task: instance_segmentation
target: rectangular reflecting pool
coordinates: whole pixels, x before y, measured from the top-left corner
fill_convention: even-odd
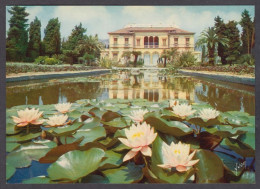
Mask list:
[[[156,71],[147,71],[135,73],[132,73],[128,71],[118,71],[120,72],[96,76],[84,77],[61,78],[57,79],[37,80],[18,82],[6,83],[6,107],[9,108],[18,105],[32,104],[36,105],[49,104],[54,104],[62,102],[74,102],[80,99],[114,99],[118,98],[125,99],[146,99],[150,101],[157,102],[169,99],[184,99],[198,103],[205,102],[221,111],[240,111],[255,115],[255,87],[246,85],[219,81],[183,75],[168,75],[162,74]]]

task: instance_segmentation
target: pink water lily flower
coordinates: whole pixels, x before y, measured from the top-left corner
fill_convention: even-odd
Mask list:
[[[57,110],[61,113],[67,113],[71,107],[73,105],[70,103],[60,103],[55,105],[56,110]]]
[[[43,111],[39,112],[39,109],[35,109],[35,108],[30,109],[26,108],[25,110],[21,110],[17,111],[18,115],[18,117],[14,116],[12,116],[13,120],[17,125],[19,127],[23,127],[29,125],[27,124],[38,125],[43,124],[44,120],[39,120],[39,119],[42,115]]]
[[[129,116],[134,122],[139,123],[143,122],[144,118],[144,116],[147,112],[148,114],[148,110],[144,109],[146,110],[141,109],[137,110],[131,111],[131,115]]]
[[[173,141],[170,145],[170,146],[165,143],[163,143],[162,148],[163,159],[164,163],[160,165],[157,166],[168,169],[169,168],[175,167],[177,171],[182,172],[183,172],[187,171],[189,167],[193,166],[195,164],[199,161],[199,159],[195,160],[192,160],[192,159],[196,152],[195,149],[190,155],[190,144],[183,144],[180,142],[177,144],[176,145]]]
[[[124,156],[123,161],[124,162],[134,157],[140,151],[143,155],[147,156],[151,156],[152,154],[151,148],[149,146],[155,139],[157,135],[158,134],[154,132],[154,128],[151,128],[149,124],[145,124],[147,123],[145,122],[141,124],[139,123],[136,125],[133,124],[129,129],[125,129],[125,133],[127,138],[118,138],[122,143],[131,148],[131,150]]]

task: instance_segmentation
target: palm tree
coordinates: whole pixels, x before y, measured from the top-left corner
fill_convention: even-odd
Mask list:
[[[214,65],[215,59],[215,51],[218,43],[223,44],[221,45],[226,46],[228,42],[228,39],[223,37],[220,38],[216,33],[215,29],[214,27],[210,27],[206,30],[202,31],[200,37],[196,43],[196,46],[199,47],[205,44],[206,44],[208,50],[209,64],[210,65]]]
[[[132,51],[132,55],[133,54],[135,58],[134,59],[134,67],[136,67],[137,59],[140,54],[141,56],[141,51]]]
[[[164,58],[164,67],[166,67],[167,59],[169,59],[170,56],[169,55],[167,51],[168,50],[163,50],[161,54],[160,58]]]
[[[176,48],[171,48],[171,49],[167,51],[168,55],[169,58],[171,62],[174,60],[174,57],[175,59],[178,54],[178,49]]]

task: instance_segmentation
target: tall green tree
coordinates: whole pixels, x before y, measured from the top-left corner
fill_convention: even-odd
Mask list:
[[[230,64],[235,63],[238,59],[240,55],[241,44],[240,39],[239,29],[237,27],[237,22],[233,21],[229,21],[226,25],[225,37],[229,39],[228,41],[228,45],[225,48],[224,56],[227,57],[226,60],[228,64]]]
[[[251,54],[252,44],[252,38],[254,27],[254,25],[252,20],[250,16],[248,11],[246,10],[245,9],[242,13],[242,17],[240,21],[240,24],[242,28],[242,33],[241,37],[242,43],[242,50],[241,50],[243,54]]]
[[[68,40],[63,42],[62,47],[62,49],[67,50],[74,50],[78,44],[79,42],[79,41],[83,40],[85,36],[85,31],[86,33],[87,29],[82,27],[82,23],[80,23],[77,27],[77,24],[73,30],[72,30],[71,34],[68,38]]]
[[[208,55],[209,63],[210,65],[214,65],[215,59],[215,55],[217,44],[220,43],[223,45],[227,45],[228,41],[228,39],[223,37],[220,38],[216,33],[215,28],[213,27],[209,27],[209,28],[203,31],[200,36],[196,43],[196,46],[200,46],[205,45],[207,46]]]
[[[205,45],[202,45],[201,49],[202,47],[201,60],[202,65],[205,61],[206,59],[206,49]]]
[[[40,56],[41,50],[41,24],[40,20],[36,17],[33,22],[30,23],[29,34],[29,42],[27,52],[27,56],[31,58],[32,60],[32,61],[39,56]]]
[[[25,60],[28,43],[28,30],[27,32],[28,25],[27,23],[28,19],[26,18],[29,14],[26,12],[26,8],[24,7],[17,6],[13,6],[8,11],[11,15],[9,22],[10,27],[8,31],[6,43],[6,57],[7,61],[21,61]]]
[[[214,19],[215,21],[215,29],[216,33],[219,38],[225,37],[226,30],[226,26],[223,20],[224,19],[222,19],[218,16]],[[227,59],[226,61],[227,55],[226,57],[225,52],[227,47],[221,43],[218,43],[217,45],[217,49],[218,55],[221,59],[222,64],[227,64]]]
[[[61,40],[60,27],[60,23],[58,19],[59,18],[52,18],[54,19],[50,19],[44,31],[45,36],[44,37],[43,41],[44,49],[46,55],[51,56],[55,54],[60,54],[61,48]]]

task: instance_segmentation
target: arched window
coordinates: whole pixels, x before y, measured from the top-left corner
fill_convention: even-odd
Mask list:
[[[155,48],[158,48],[159,44],[159,39],[156,35],[154,38],[154,42]]]
[[[153,36],[150,36],[149,39],[149,48],[153,48]]]
[[[147,48],[148,46],[148,37],[146,35],[144,38],[144,47]]]

